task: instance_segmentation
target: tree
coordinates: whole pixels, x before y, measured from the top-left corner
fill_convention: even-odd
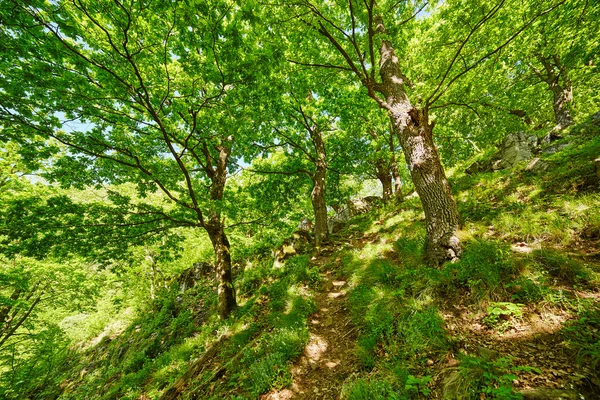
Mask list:
[[[249,121],[250,108],[240,94],[263,70],[249,65],[268,65],[260,62],[265,54],[247,51],[255,44],[251,28],[253,13],[228,1],[187,4],[150,1],[143,4],[136,1],[84,1],[34,2],[16,0],[4,2],[1,19],[7,23],[2,36],[12,54],[3,56],[3,64],[11,63],[12,67],[1,85],[3,105],[0,117],[4,128],[17,131],[32,138],[52,139],[65,148],[60,156],[53,159],[49,178],[66,186],[135,183],[140,198],[160,191],[168,202],[162,207],[147,207],[141,202],[134,203],[126,196],[114,196],[120,207],[129,208],[137,217],[137,227],[149,226],[145,234],[154,234],[176,227],[202,228],[208,234],[215,252],[220,316],[225,319],[236,305],[231,272],[230,244],[225,231],[225,217],[222,204],[228,173],[232,167],[232,161],[242,155],[254,132]]]
[[[452,42],[442,54],[415,54],[409,42],[410,33],[418,31],[417,24],[411,24],[429,3],[371,1],[327,4],[305,0],[300,2],[285,3],[291,15],[296,16],[308,30],[303,29],[302,37],[292,37],[304,47],[316,47],[327,52],[318,57],[314,52],[299,52],[301,57],[314,58],[301,61],[308,65],[345,71],[366,89],[366,95],[388,114],[395,134],[399,138],[412,179],[425,211],[427,231],[426,255],[432,264],[459,257],[461,248],[456,232],[459,225],[459,215],[433,139],[433,128],[436,121],[431,120],[430,110],[454,83],[504,48],[541,15],[548,13],[562,2],[548,4],[546,8],[533,7],[519,7],[525,22],[490,41],[489,32],[498,28],[492,23],[501,9],[504,16],[511,12],[505,1],[483,2],[478,6],[478,12],[465,16],[471,5],[468,1],[442,5],[430,11],[437,13],[437,21],[444,21],[441,16],[450,13],[454,19],[463,19],[461,24],[439,24],[450,26]],[[400,66],[401,59],[419,55],[420,61],[411,65]],[[409,74],[416,78],[418,83],[426,79],[421,85],[413,84]],[[435,75],[427,77],[426,73],[436,68]],[[422,71],[417,68],[427,64]],[[327,43],[329,51],[324,50]],[[427,56],[435,57],[437,62]]]

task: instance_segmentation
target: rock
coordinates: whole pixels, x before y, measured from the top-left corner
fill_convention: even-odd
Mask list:
[[[487,165],[481,161],[477,161],[475,162],[465,169],[465,173],[469,175],[470,175],[489,170],[490,165],[488,163]]]
[[[310,247],[311,240],[310,233],[304,230],[298,230],[292,234],[289,238],[285,239],[281,246],[274,250],[272,254],[274,261],[274,267],[280,267],[285,259],[295,255],[305,253]]]
[[[187,269],[182,272],[177,280],[180,291],[182,293],[189,289],[194,287],[198,281],[202,279],[210,276],[213,270],[213,266],[209,263],[205,262],[198,262],[193,264],[193,267]]]
[[[297,228],[299,231],[303,231],[312,232],[314,227],[313,221],[307,218],[304,218],[299,224]]]
[[[523,132],[518,132],[509,134],[504,138],[499,151],[493,156],[491,165],[493,170],[509,168],[520,162],[528,160],[533,156],[533,150],[537,147],[538,141],[537,136],[533,135],[529,135]]]
[[[525,170],[531,172],[535,174],[543,173],[549,170],[551,166],[551,163],[549,162],[536,157],[530,161]]]
[[[599,179],[600,177],[600,158],[598,158],[594,160],[594,163],[596,175]]]
[[[542,144],[549,144],[561,138],[563,137],[559,135],[560,130],[556,130],[556,128],[553,128],[542,140]]]
[[[344,207],[338,207],[334,216],[328,219],[328,229],[330,233],[334,234],[340,231],[346,224],[348,220],[354,216],[368,212],[382,203],[382,198],[377,196],[369,196],[359,199],[349,200]]]
[[[563,149],[569,146],[569,144],[567,143],[559,143],[557,144],[551,145],[542,149],[542,153],[546,155],[549,155],[554,154]]]
[[[371,211],[374,207],[382,203],[382,198],[377,196],[369,196],[364,198],[351,200],[347,201],[347,207],[350,213],[351,217]]]

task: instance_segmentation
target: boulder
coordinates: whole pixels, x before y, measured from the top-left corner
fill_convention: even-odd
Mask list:
[[[538,157],[532,159],[524,170],[537,174],[543,173],[549,170],[551,166],[551,163],[547,161],[543,160]]]
[[[538,144],[537,136],[521,132],[517,132],[506,135],[502,142],[500,149],[492,158],[491,166],[493,170],[499,170],[513,167],[517,163],[531,159]]]
[[[554,154],[569,146],[569,144],[567,143],[558,143],[546,147],[542,149],[542,153],[546,155],[549,155]]]
[[[369,196],[364,198],[349,200],[345,206],[336,208],[336,214],[328,219],[328,229],[331,234],[334,234],[340,231],[346,224],[348,220],[357,215],[367,213],[382,203],[383,199],[377,196]]]
[[[177,280],[180,292],[182,293],[189,289],[194,287],[198,281],[204,278],[210,277],[213,270],[213,266],[209,263],[205,262],[198,262],[194,263],[192,267],[187,269],[182,272]]]
[[[302,254],[309,250],[311,241],[310,234],[307,230],[298,230],[288,238],[275,250],[271,253],[274,259],[274,267],[281,267],[284,260],[295,255]]]
[[[466,174],[471,175],[481,172],[489,171],[491,165],[482,161],[476,161],[468,167],[465,171]]]
[[[314,227],[313,221],[307,218],[304,218],[298,225],[297,229],[300,231],[312,232]]]
[[[382,203],[382,198],[377,196],[369,196],[363,198],[351,200],[347,201],[347,207],[350,213],[350,217],[361,214],[366,213],[370,211],[374,208]]]
[[[600,178],[600,158],[598,158],[594,160],[595,172],[597,177]]]

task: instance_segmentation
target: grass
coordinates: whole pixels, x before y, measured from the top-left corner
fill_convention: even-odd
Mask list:
[[[391,204],[352,219],[336,239],[342,242],[326,267],[348,282],[347,307],[358,334],[355,349],[361,370],[347,379],[340,395],[345,399],[424,399],[435,384],[432,379],[449,356],[462,354],[443,385],[450,398],[475,399],[481,398],[520,399],[512,384],[515,376],[530,370],[505,357],[488,358],[459,352],[461,338],[452,336],[445,322],[455,306],[475,310],[481,324],[495,333],[510,329],[510,322],[520,321],[527,312],[555,307],[566,311],[572,319],[560,333],[573,351],[586,376],[597,380],[600,367],[600,310],[594,302],[580,299],[573,292],[599,289],[598,266],[574,254],[574,250],[600,239],[600,194],[590,186],[591,162],[600,152],[600,136],[597,128],[587,128],[562,152],[544,158],[555,166],[540,176],[520,169],[468,176],[461,172],[468,163],[455,169],[451,179],[464,224],[459,232],[465,251],[460,261],[432,269],[424,264],[425,224],[419,199],[412,198],[398,206]],[[246,258],[236,273],[236,288],[240,307],[228,321],[220,321],[212,314],[216,304],[213,281],[207,280],[182,295],[175,287],[163,293],[128,328],[113,338],[108,337],[73,358],[61,371],[64,384],[61,399],[82,399],[92,392],[102,399],[119,398],[127,399],[156,398],[168,388],[222,335],[227,337],[213,358],[189,383],[183,398],[231,399],[256,398],[270,390],[288,387],[292,381],[291,366],[302,352],[309,338],[308,317],[316,310],[312,294],[321,287],[321,271],[311,264],[310,255],[300,255],[287,259],[282,267],[274,268],[267,248],[261,248],[262,257]],[[514,246],[526,248],[529,252],[516,252]]]

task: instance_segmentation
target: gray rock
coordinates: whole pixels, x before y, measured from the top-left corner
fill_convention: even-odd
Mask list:
[[[536,135],[529,135],[523,132],[510,133],[504,138],[499,151],[493,156],[491,165],[493,170],[509,168],[520,162],[528,160],[533,156],[533,152],[539,143]]]
[[[274,259],[274,267],[281,267],[284,260],[292,256],[306,252],[310,247],[311,240],[309,231],[299,230],[295,232],[288,238],[275,250],[271,253]]]
[[[557,144],[551,145],[547,147],[546,147],[542,150],[542,154],[549,155],[554,154],[569,146],[569,144],[567,143],[559,143]]]
[[[347,201],[347,207],[350,213],[350,217],[357,215],[369,212],[371,210],[382,202],[382,198],[377,196],[369,196],[364,198],[351,200]]]
[[[549,170],[551,166],[551,163],[549,162],[536,157],[537,158],[532,159],[524,170],[529,171],[535,174],[543,173]]]
[[[600,177],[600,158],[598,158],[594,160],[594,163],[596,175],[599,179]]]
[[[205,262],[198,262],[193,264],[193,267],[185,270],[181,273],[177,280],[180,292],[183,293],[187,290],[194,287],[198,281],[206,277],[210,277],[213,270],[213,266],[209,263]]]
[[[487,166],[483,163],[479,161],[475,162],[465,169],[465,173],[469,175],[472,175],[477,173],[486,171],[488,166]]]
[[[364,198],[349,200],[344,207],[337,207],[335,216],[328,219],[328,231],[333,234],[338,232],[346,225],[347,221],[354,216],[368,212],[382,203],[382,198],[377,196],[369,196]]]

